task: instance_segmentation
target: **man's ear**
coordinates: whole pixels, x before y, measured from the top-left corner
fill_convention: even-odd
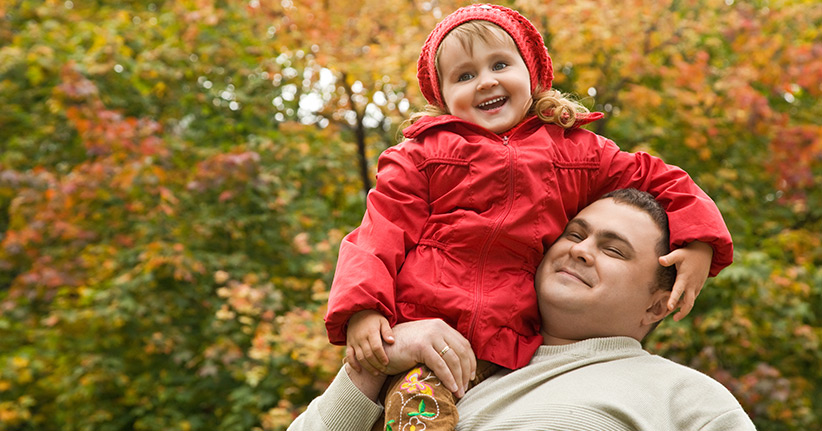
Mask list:
[[[643,325],[650,325],[661,320],[671,312],[667,306],[668,301],[672,292],[664,290],[656,290],[652,295],[650,303],[644,314],[642,322]]]

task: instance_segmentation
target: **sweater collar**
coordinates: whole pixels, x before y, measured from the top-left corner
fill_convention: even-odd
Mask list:
[[[642,348],[641,343],[634,338],[621,336],[613,337],[591,338],[573,343],[562,345],[541,345],[538,350],[538,357],[548,356],[562,354],[588,354],[598,352],[606,352],[622,351],[627,353],[636,354],[640,352],[647,354]]]

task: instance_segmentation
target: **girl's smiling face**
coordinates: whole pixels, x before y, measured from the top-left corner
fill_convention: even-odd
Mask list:
[[[474,35],[472,40],[466,44],[463,33],[462,39],[453,33],[459,31],[459,27],[446,37],[441,44],[438,59],[438,67],[444,101],[450,114],[483,127],[497,134],[508,131],[521,122],[530,110],[532,103],[532,97],[530,89],[530,74],[512,38],[504,31],[490,24],[493,33],[482,37]]]

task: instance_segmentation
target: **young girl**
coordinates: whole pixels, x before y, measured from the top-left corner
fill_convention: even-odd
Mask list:
[[[388,362],[382,342],[393,343],[390,326],[403,321],[440,318],[469,339],[484,375],[494,372],[493,366],[515,369],[527,364],[541,342],[533,275],[545,251],[562,232],[567,220],[607,191],[630,187],[648,191],[665,204],[670,220],[672,246],[680,248],[660,259],[662,264],[678,266],[678,278],[669,308],[673,308],[683,290],[691,304],[709,273],[713,276],[732,261],[731,239],[716,205],[683,171],[645,153],[622,153],[613,142],[578,127],[602,117],[552,90],[552,65],[540,33],[519,13],[501,6],[473,5],[455,11],[436,26],[423,47],[418,64],[418,83],[429,105],[403,132],[407,140],[389,149],[380,156],[375,190],[370,191],[362,224],[342,241],[325,324],[332,344],[347,344],[347,360],[354,368],[377,372]],[[454,393],[461,396],[467,388],[467,378],[450,391],[442,386],[425,366],[395,377],[394,386],[387,389],[385,429],[401,429],[409,423],[420,429],[453,429],[457,422]],[[444,358],[455,353],[445,344],[438,353]],[[687,303],[678,317],[691,309]]]

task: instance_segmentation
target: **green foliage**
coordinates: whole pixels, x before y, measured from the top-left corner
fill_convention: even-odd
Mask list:
[[[283,429],[337,371],[342,351],[328,346],[322,320],[339,241],[359,221],[363,207],[354,131],[364,125],[370,161],[392,141],[410,106],[422,105],[413,76],[418,49],[439,16],[466,2],[250,2],[205,0],[90,2],[0,0],[0,403],[0,430],[206,430]],[[814,1],[728,2],[724,0],[613,2],[606,8],[596,1],[508,1],[543,28],[555,64],[556,87],[590,97],[582,101],[609,114],[607,120],[593,126],[627,150],[649,150],[686,169],[716,199],[735,237],[736,263],[707,285],[689,319],[662,324],[648,343],[649,349],[706,372],[730,388],[762,430],[812,430],[822,423],[822,238],[822,116],[821,7]]]
[[[0,86],[4,108],[0,114],[0,196],[2,231],[0,267],[0,429],[116,430],[120,429],[245,430],[276,420],[317,394],[330,374],[339,362],[340,350],[327,348],[321,321],[324,300],[341,234],[356,223],[363,209],[357,179],[349,176],[349,162],[355,151],[334,126],[322,129],[297,123],[296,102],[281,102],[285,113],[277,122],[272,102],[296,76],[282,77],[284,67],[310,68],[301,60],[283,61],[274,44],[241,24],[249,18],[243,6],[205,9],[202,1],[94,5],[60,3],[20,2],[14,7],[0,6],[3,19]]]

